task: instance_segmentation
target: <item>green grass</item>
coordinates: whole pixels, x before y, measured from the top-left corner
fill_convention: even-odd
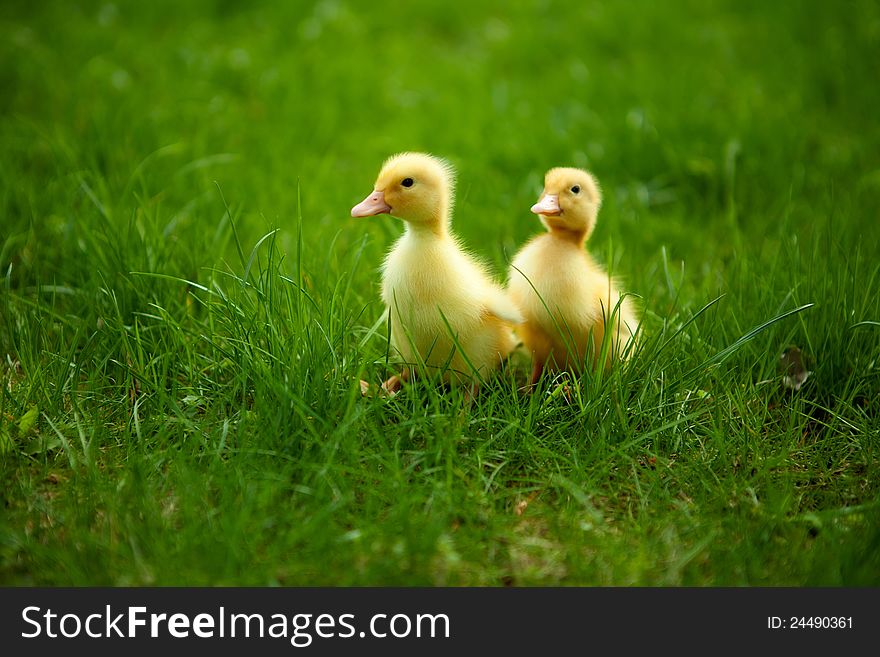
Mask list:
[[[874,2],[519,3],[507,10],[478,0],[454,12],[447,3],[359,3],[325,0],[315,3],[150,2],[4,3],[0,12],[0,409],[0,583],[23,585],[879,585],[880,569],[880,101],[880,10]],[[399,150],[426,150],[449,158],[460,172],[454,229],[500,276],[516,249],[541,227],[529,212],[547,167],[568,164],[591,168],[607,197],[589,249],[642,298],[644,339],[631,364],[572,383],[571,404],[549,380],[530,398],[516,392],[529,364],[519,358],[469,405],[462,394],[415,385],[393,399],[360,398],[356,380],[389,375],[377,268],[401,225],[394,219],[352,220],[348,209],[368,192],[384,157]],[[784,388],[778,362],[788,345],[801,347],[812,375],[798,392]]]

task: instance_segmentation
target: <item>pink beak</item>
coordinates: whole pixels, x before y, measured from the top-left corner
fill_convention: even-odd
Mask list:
[[[561,214],[561,209],[559,205],[558,195],[554,194],[545,194],[538,202],[531,207],[532,212],[539,215],[552,216],[556,216]]]
[[[351,209],[351,217],[365,217],[385,213],[390,213],[392,209],[385,201],[384,192],[380,191],[374,191],[361,202]]]

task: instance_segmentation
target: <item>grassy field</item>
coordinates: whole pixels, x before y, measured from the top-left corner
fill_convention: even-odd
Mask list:
[[[0,583],[19,585],[880,585],[880,79],[880,6],[873,2],[579,2],[469,3],[321,2],[4,2],[0,11],[0,468]],[[400,150],[425,150],[451,159],[460,174],[454,230],[501,278],[513,253],[540,225],[529,210],[551,165],[587,166],[603,184],[606,200],[588,248],[642,299],[644,340],[635,359],[609,373],[572,382],[570,404],[550,380],[529,398],[516,391],[529,367],[520,357],[469,405],[460,392],[413,385],[392,400],[360,397],[357,379],[379,381],[395,369],[387,357],[377,267],[402,225],[391,217],[351,220],[348,209],[368,193],[384,157]],[[783,385],[780,355],[799,346],[811,375],[797,392]]]

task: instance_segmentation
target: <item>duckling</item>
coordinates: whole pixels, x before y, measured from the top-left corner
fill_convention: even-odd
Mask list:
[[[548,232],[532,238],[515,256],[509,273],[508,292],[525,317],[525,323],[516,330],[534,359],[530,385],[535,385],[546,367],[579,373],[592,345],[593,365],[598,360],[606,328],[611,325],[611,348],[604,367],[610,366],[612,354],[627,355],[626,344],[634,338],[637,327],[634,309],[628,297],[623,298],[612,280],[583,248],[594,228],[602,198],[600,189],[594,177],[586,171],[573,168],[554,168],[546,173],[543,192],[531,211],[539,216]]]
[[[373,192],[351,210],[352,218],[388,214],[403,220],[405,229],[386,257],[382,269],[382,298],[390,317],[392,347],[407,365],[399,376],[390,377],[381,388],[392,395],[414,374],[413,366],[423,363],[427,371],[443,371],[443,381],[453,384],[471,382],[474,390],[478,379],[499,366],[517,344],[511,326],[524,320],[501,286],[492,280],[482,265],[465,252],[451,230],[451,213],[454,195],[454,171],[447,162],[428,154],[405,152],[390,157],[384,164],[375,183]],[[362,382],[362,392],[369,385]]]

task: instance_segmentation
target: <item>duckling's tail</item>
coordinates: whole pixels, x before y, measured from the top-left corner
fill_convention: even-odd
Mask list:
[[[486,304],[488,312],[492,315],[503,321],[513,324],[522,324],[525,320],[521,312],[505,292],[500,289],[492,288],[489,293]]]

